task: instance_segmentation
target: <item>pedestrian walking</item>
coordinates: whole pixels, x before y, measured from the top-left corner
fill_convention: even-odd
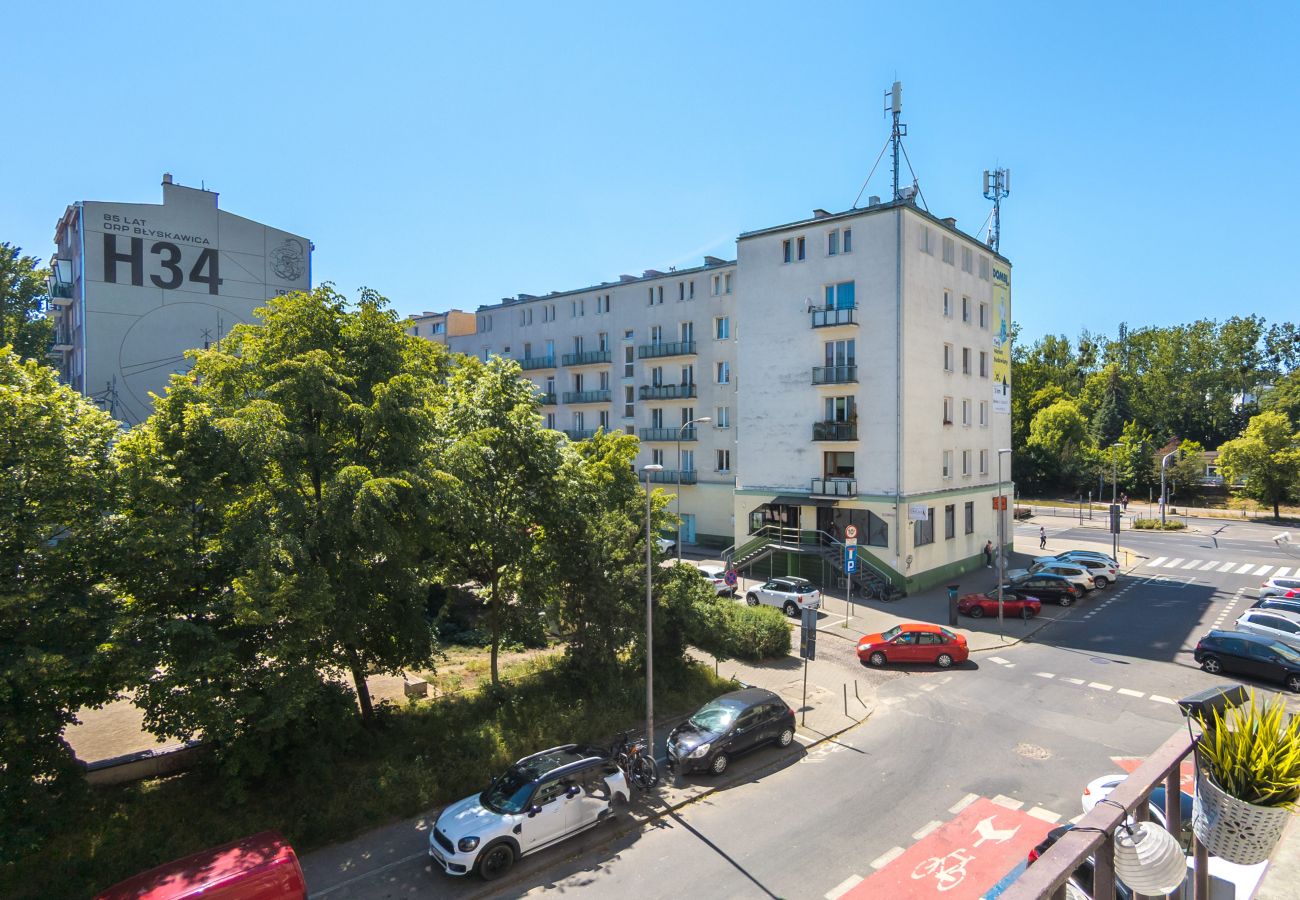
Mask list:
[[[993,545],[991,540],[987,541],[983,551],[986,561],[986,568],[993,569]]]
[[[1123,510],[1126,512],[1129,501],[1129,499],[1126,494],[1121,494],[1120,501]]]
[[[1040,526],[1040,549],[1045,549],[1046,545],[1047,538],[1044,526]]]

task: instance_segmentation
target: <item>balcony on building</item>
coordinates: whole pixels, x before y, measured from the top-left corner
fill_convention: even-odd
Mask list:
[[[680,441],[697,441],[696,427],[692,426],[686,428],[676,427],[640,428],[639,433],[641,441],[677,441],[680,434]]]
[[[851,307],[817,308],[811,309],[811,327],[816,328],[849,325],[855,326],[859,324],[856,315],[856,306]]]
[[[697,484],[697,472],[693,470],[665,470],[650,472],[650,481],[654,483],[692,485]]]
[[[50,260],[50,275],[47,282],[48,294],[52,306],[61,307],[69,306],[74,301],[73,269],[71,260],[55,257]]]
[[[639,399],[646,400],[690,399],[697,397],[697,390],[695,382],[687,384],[644,385],[639,388]]]
[[[638,357],[642,359],[692,355],[697,353],[695,341],[658,342],[638,346]]]
[[[545,356],[543,357],[528,357],[516,359],[520,366],[524,371],[556,367],[556,361],[554,356]]]
[[[597,403],[606,403],[610,401],[611,393],[609,389],[600,389],[575,392],[564,392],[562,401],[566,404]]]
[[[51,349],[54,352],[65,352],[74,350],[74,345],[70,330],[61,321],[55,330]]]
[[[611,362],[611,350],[595,350],[564,354],[562,358],[563,365],[567,367],[600,364],[607,364]]]
[[[828,384],[858,383],[857,365],[841,365],[839,366],[821,366],[812,368],[812,381],[813,385]]]
[[[594,437],[596,433],[599,429],[590,429],[585,428],[581,429],[564,429],[563,432],[571,441],[577,441],[586,440]]]
[[[810,492],[813,497],[824,497],[847,498],[856,497],[858,493],[856,479],[851,477],[824,477],[811,479],[811,488]]]
[[[857,441],[857,422],[835,421],[818,421],[813,423],[813,441]]]
[[[540,404],[543,405],[555,405],[559,401],[555,392],[543,392],[538,395]]]

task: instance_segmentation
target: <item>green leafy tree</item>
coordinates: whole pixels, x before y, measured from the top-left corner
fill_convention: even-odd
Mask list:
[[[1130,409],[1128,399],[1128,390],[1117,365],[1111,363],[1101,372],[1089,378],[1089,384],[1101,383],[1101,396],[1095,407],[1091,420],[1091,437],[1098,446],[1107,447],[1120,439],[1126,422],[1130,419]]]
[[[59,384],[55,371],[0,347],[0,500],[0,806],[6,821],[22,828],[38,815],[46,786],[56,786],[72,771],[72,754],[60,735],[81,707],[100,705],[112,698],[116,684],[108,645],[116,604],[101,584],[108,551],[101,527],[114,502],[114,476],[109,451],[119,425],[82,396]]]
[[[1276,411],[1267,411],[1254,416],[1241,436],[1220,446],[1219,468],[1229,484],[1242,479],[1245,483],[1240,493],[1261,503],[1273,506],[1275,518],[1280,518],[1280,504],[1295,499],[1300,491],[1300,436],[1286,416]]]
[[[1088,422],[1073,400],[1059,400],[1038,411],[1031,422],[1027,446],[1038,453],[1044,463],[1053,467],[1056,476],[1076,487],[1082,474],[1095,471],[1094,462],[1089,454]]]
[[[43,359],[53,337],[53,322],[42,314],[47,291],[46,286],[47,270],[40,269],[37,258],[20,255],[22,250],[7,243],[0,243],[0,348],[9,345],[22,358]]]
[[[499,684],[498,657],[503,639],[535,633],[546,596],[535,580],[524,577],[538,550],[544,524],[558,508],[562,437],[542,424],[535,387],[521,376],[517,363],[495,357],[488,363],[461,356],[448,381],[447,400],[437,415],[441,476],[437,494],[440,526],[447,538],[446,573],[452,580],[477,582],[483,591],[490,642],[490,667],[493,686]]]
[[[1205,473],[1205,462],[1201,455],[1204,451],[1203,445],[1196,441],[1188,440],[1181,442],[1178,447],[1178,453],[1169,463],[1164,474],[1168,487],[1170,497],[1181,497],[1185,503],[1194,499],[1198,493],[1199,484]],[[1152,478],[1158,480],[1160,460],[1156,459]]]
[[[1300,369],[1296,369],[1280,377],[1261,397],[1261,409],[1280,412],[1287,416],[1294,428],[1300,429]]]

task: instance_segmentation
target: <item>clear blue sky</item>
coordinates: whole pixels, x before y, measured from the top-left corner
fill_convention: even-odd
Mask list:
[[[318,3],[66,4],[59,8],[24,0],[4,13],[6,40],[0,67],[9,107],[0,154],[0,238],[47,258],[57,217],[74,199],[160,202],[160,174],[220,191],[222,208],[309,236],[315,243],[314,275],[351,294],[362,284],[386,293],[400,313],[474,307],[508,295],[577,288],[648,268],[695,264],[704,253],[732,257],[737,233],[850,206],[887,135],[882,94],[896,77],[903,81],[909,152],[931,211],[973,231],[986,219],[981,170],[1000,164],[1013,169],[1013,194],[1004,205],[1002,250],[1013,262],[1013,313],[1027,338],[1089,329],[1114,334],[1117,324],[1165,324],[1255,312],[1271,321],[1300,320],[1294,282],[1299,208],[1299,4],[962,4],[770,3],[698,4],[348,4],[344,13]],[[883,162],[867,193],[888,194]]]

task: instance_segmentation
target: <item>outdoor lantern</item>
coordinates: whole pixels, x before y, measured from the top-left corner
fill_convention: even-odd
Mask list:
[[[1186,878],[1187,860],[1180,846],[1171,834],[1162,827],[1151,822],[1143,822],[1133,825],[1124,823],[1117,828],[1114,840],[1114,873],[1138,894],[1162,896],[1181,886]]]

